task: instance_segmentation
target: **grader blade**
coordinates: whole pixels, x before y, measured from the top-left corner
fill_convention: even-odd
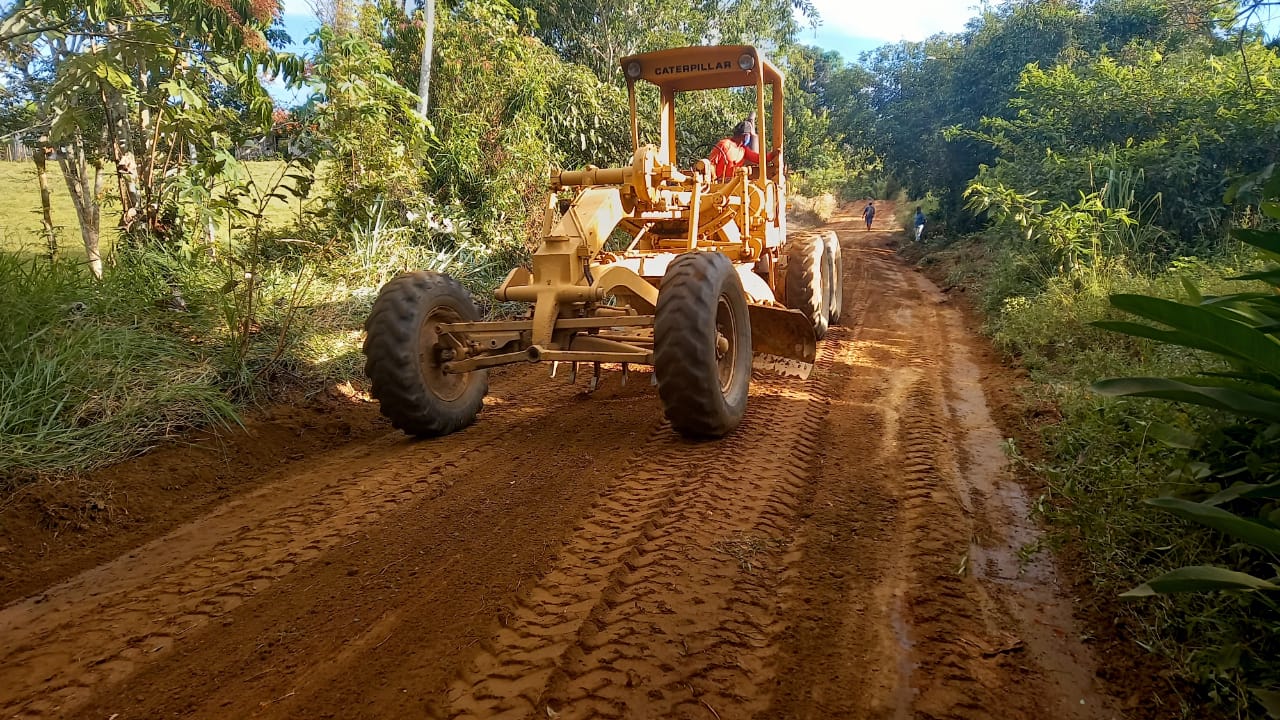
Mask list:
[[[816,341],[812,324],[806,316],[797,311],[775,306],[750,304],[748,308],[750,318],[754,369],[807,379],[812,371],[816,360]]]

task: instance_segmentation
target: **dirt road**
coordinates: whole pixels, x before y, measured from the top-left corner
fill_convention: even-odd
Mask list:
[[[863,232],[851,218],[837,223],[846,262],[844,321],[820,346],[819,368],[810,381],[756,377],[744,426],[724,441],[692,445],[665,425],[648,375],[636,373],[624,388],[615,372],[594,395],[531,367],[494,375],[492,395],[477,425],[443,440],[416,443],[395,434],[313,455],[152,543],[0,610],[0,717],[161,718],[393,718],[1119,718],[1094,685],[1094,671],[1046,560],[1019,561],[1019,549],[1035,538],[1023,492],[1009,476],[984,391],[982,367],[959,314],[936,288],[886,250],[893,232]]]

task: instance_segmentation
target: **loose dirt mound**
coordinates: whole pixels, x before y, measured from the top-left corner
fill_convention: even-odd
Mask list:
[[[636,373],[625,388],[614,373],[594,396],[532,368],[498,376],[477,425],[445,439],[416,443],[391,433],[307,457],[149,545],[0,611],[0,713],[22,717],[277,717],[1104,718],[1116,716],[1093,685],[1093,672],[1047,564],[1019,563],[1016,550],[1033,538],[1022,493],[1007,471],[981,382],[983,371],[957,313],[937,290],[884,249],[892,234],[839,223],[846,264],[845,325],[830,330],[811,381],[756,377],[744,425],[722,442],[686,443],[663,422],[648,374]]]

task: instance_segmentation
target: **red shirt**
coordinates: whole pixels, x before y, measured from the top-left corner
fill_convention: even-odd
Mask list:
[[[738,144],[731,138],[724,138],[711,151],[709,159],[714,169],[717,179],[727,178],[732,175],[734,170],[746,163],[759,163],[759,155],[756,151]]]

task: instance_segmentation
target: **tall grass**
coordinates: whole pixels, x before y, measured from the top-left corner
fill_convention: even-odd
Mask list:
[[[837,198],[832,193],[824,193],[813,197],[808,197],[798,194],[792,194],[788,199],[789,206],[788,210],[794,219],[802,223],[811,224],[823,224],[829,222],[838,208]]]
[[[191,425],[232,421],[235,412],[218,387],[218,368],[195,347],[165,329],[164,311],[152,305],[147,274],[116,272],[107,284],[96,284],[78,264],[0,253],[0,290],[4,312],[0,314],[0,479],[34,474],[85,470],[107,464]]]

